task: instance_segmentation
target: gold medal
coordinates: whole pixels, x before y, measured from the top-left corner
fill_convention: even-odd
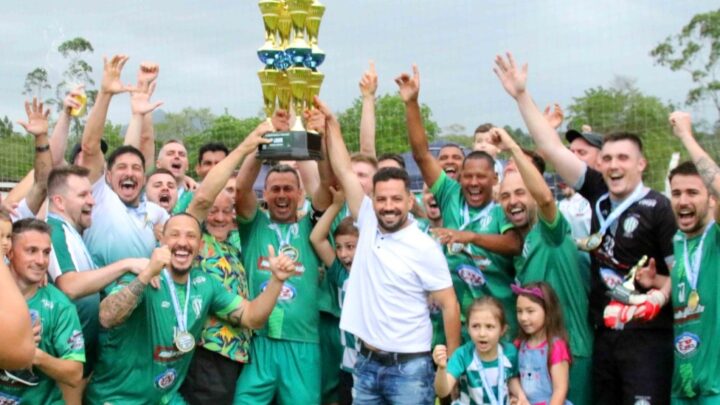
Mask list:
[[[291,245],[287,244],[284,245],[280,247],[280,254],[282,254],[286,256],[294,262],[298,261],[299,257],[299,253],[298,249],[297,249]]]
[[[179,352],[187,353],[193,350],[195,346],[195,338],[189,332],[185,331],[181,331],[176,334],[174,341],[175,345]]]
[[[687,304],[688,308],[692,310],[695,310],[698,306],[700,301],[700,297],[697,291],[698,290],[695,290],[691,291],[688,297]]]

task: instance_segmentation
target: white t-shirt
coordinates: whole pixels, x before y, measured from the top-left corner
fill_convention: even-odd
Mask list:
[[[103,176],[93,185],[92,194],[95,200],[95,205],[92,210],[92,226],[84,231],[83,238],[95,264],[100,268],[122,259],[129,258],[149,258],[157,243],[152,228],[157,224],[162,224],[169,218],[169,214],[161,207],[151,202],[143,200],[138,207],[127,207],[106,182]]]
[[[440,248],[431,237],[424,233],[416,226],[408,226],[396,232],[384,234],[379,231],[378,222],[370,198],[364,197],[357,220],[360,234],[350,275],[342,312],[340,328],[353,334],[370,345],[384,351],[400,353],[412,353],[430,351],[432,331],[427,300],[428,293],[452,287],[452,282],[446,260]]]
[[[568,221],[571,226],[572,237],[576,239],[588,237],[590,233],[590,229],[592,213],[592,208],[588,201],[578,193],[576,192],[569,198],[564,199],[558,202],[558,208],[563,215]]]

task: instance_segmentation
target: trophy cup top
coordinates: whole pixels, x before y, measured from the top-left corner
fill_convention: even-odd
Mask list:
[[[291,97],[291,90],[288,76],[286,72],[277,71],[279,74],[277,82],[277,95],[279,108],[289,112],[290,101]]]
[[[306,28],[308,35],[311,39],[311,43],[316,42],[319,31],[320,23],[325,11],[325,6],[316,0],[310,6],[306,20]]]
[[[279,0],[260,0],[258,3],[266,30],[270,32],[274,32],[278,27],[278,22],[281,14],[282,2]]]
[[[290,36],[292,28],[292,19],[286,5],[281,4],[280,9],[279,17],[278,21],[277,26],[278,33],[281,40],[281,44],[280,47],[284,49],[288,46]]]
[[[263,97],[264,109],[267,117],[270,118],[274,112],[276,96],[277,96],[278,81],[282,72],[270,69],[263,69],[257,72],[260,80]]]
[[[311,72],[310,76],[308,80],[308,89],[306,93],[307,98],[306,101],[311,106],[314,100],[314,97],[319,95],[321,86],[324,79],[324,74],[321,72],[314,71],[316,72]]]
[[[292,19],[293,25],[295,27],[297,36],[302,37],[302,31],[304,31],[306,19],[310,8],[311,2],[306,0],[287,0],[288,10]]]

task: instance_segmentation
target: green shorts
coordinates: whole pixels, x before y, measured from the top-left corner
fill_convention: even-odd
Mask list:
[[[340,342],[339,318],[326,312],[320,311],[319,327],[320,341],[321,371],[321,392],[322,404],[328,404],[337,402],[338,398],[339,374],[342,361],[343,349]]]
[[[572,363],[569,372],[569,389],[567,399],[569,401],[574,405],[588,405],[592,403],[592,357],[577,357],[573,356]]]
[[[713,395],[711,396],[699,396],[694,398],[674,397],[671,398],[671,404],[674,405],[720,405],[720,395]]]
[[[237,382],[233,405],[248,404],[269,404],[274,397],[277,404],[316,404],[320,402],[321,379],[320,374],[320,351],[319,344],[272,339],[264,336],[255,336],[252,341],[251,348],[250,363],[246,364]]]

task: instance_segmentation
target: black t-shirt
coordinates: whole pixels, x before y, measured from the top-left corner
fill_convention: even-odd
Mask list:
[[[645,196],[630,206],[606,232],[600,247],[592,253],[592,275],[590,301],[590,312],[597,327],[604,328],[603,317],[603,310],[610,300],[607,294],[609,290],[603,277],[612,279],[613,272],[623,278],[629,271],[644,255],[655,260],[658,274],[669,275],[666,259],[672,257],[673,253],[672,239],[677,229],[669,198],[651,189]],[[601,228],[595,208],[598,200],[607,193],[608,189],[601,174],[589,167],[586,172],[584,182],[578,192],[589,201],[593,209],[591,227],[591,232],[596,232]],[[649,322],[635,321],[625,325],[625,329],[650,329],[657,328],[668,329],[672,328],[672,313],[670,305],[665,305],[658,317]],[[606,219],[611,211],[611,201],[606,197],[600,204],[600,212]],[[647,291],[635,283],[636,289],[641,292]]]

